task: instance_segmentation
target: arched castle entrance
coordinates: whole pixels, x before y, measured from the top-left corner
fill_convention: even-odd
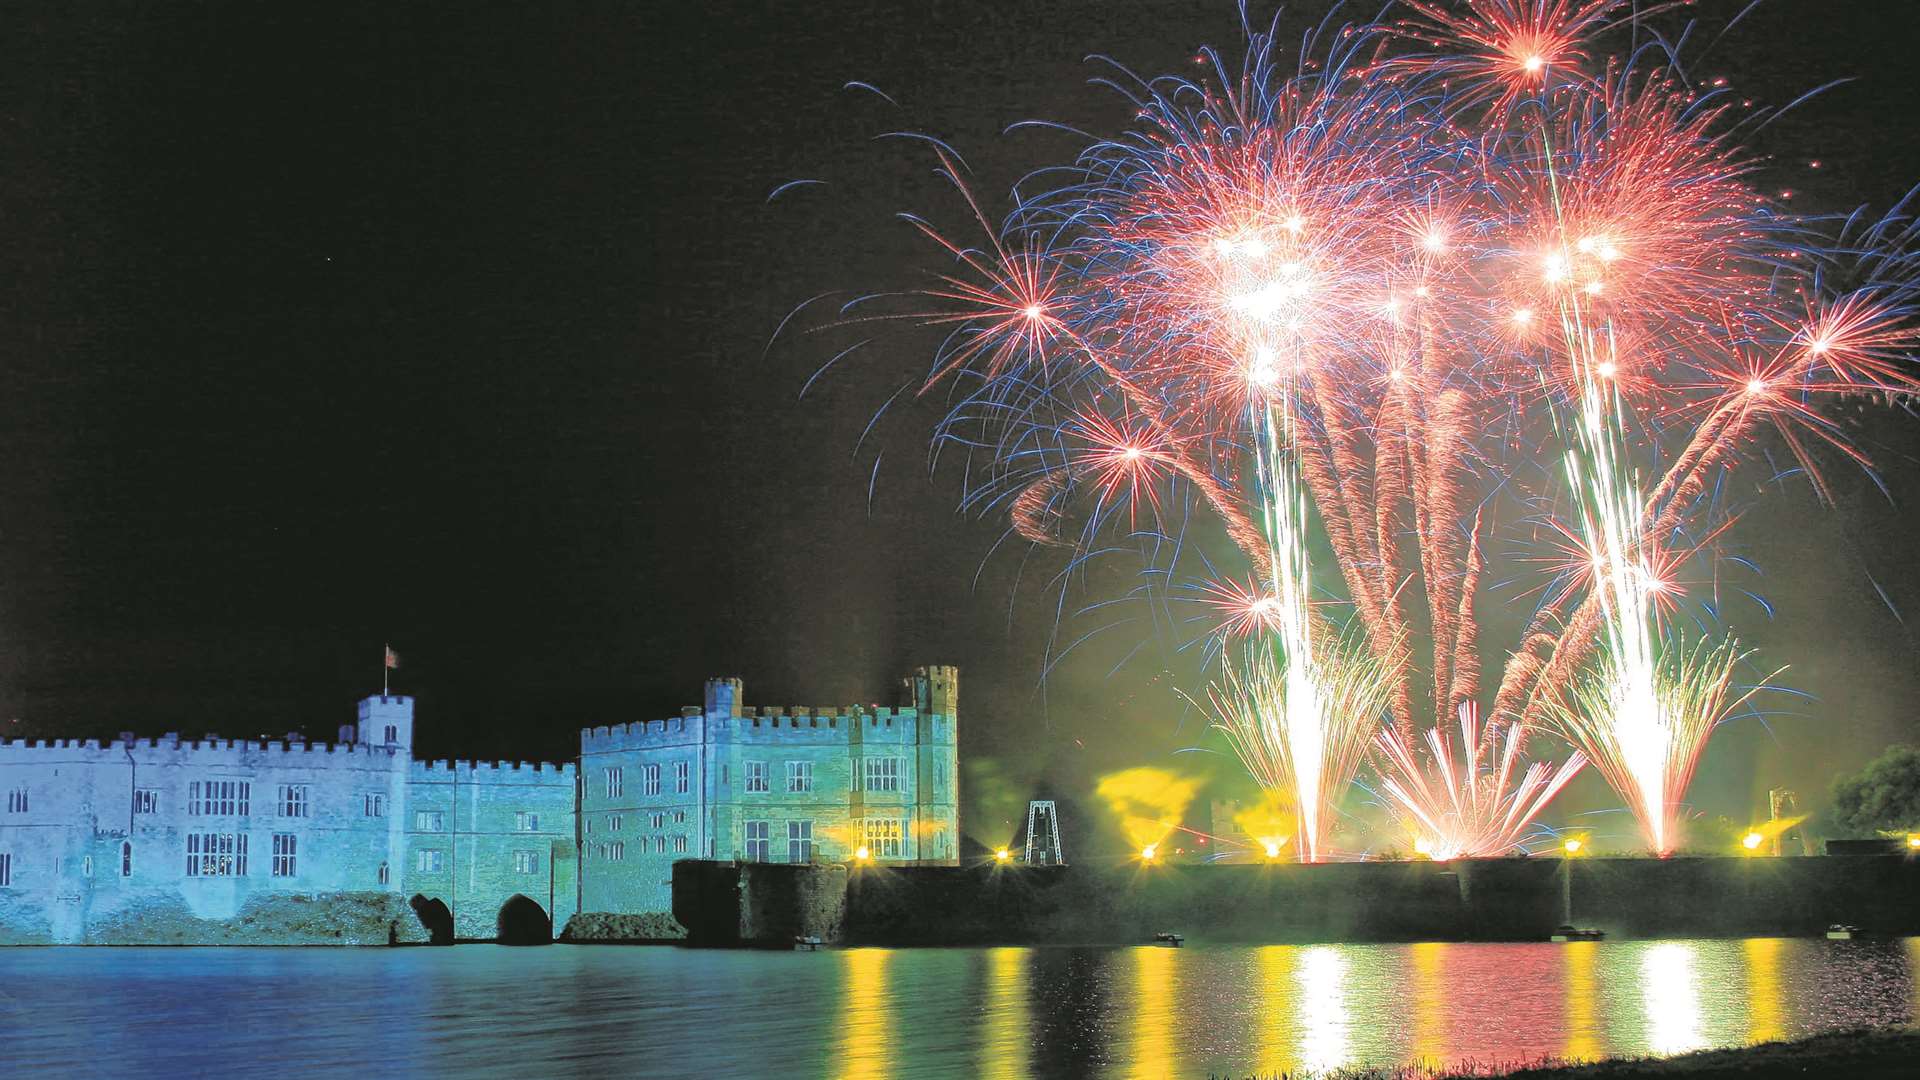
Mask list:
[[[537,902],[522,894],[515,894],[504,903],[499,912],[497,939],[499,943],[512,945],[547,944],[552,941],[552,925],[547,913]]]

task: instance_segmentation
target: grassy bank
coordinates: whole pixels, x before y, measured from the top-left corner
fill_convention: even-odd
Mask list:
[[[1755,1080],[1794,1077],[1846,1077],[1852,1080],[1908,1080],[1920,1074],[1920,1028],[1900,1028],[1830,1033],[1793,1041],[1773,1042],[1742,1048],[1703,1051],[1666,1058],[1616,1059],[1597,1063],[1573,1064],[1553,1061],[1497,1064],[1466,1063],[1443,1069],[1422,1066],[1310,1073],[1264,1074],[1247,1080],[1446,1080],[1494,1077],[1516,1080],[1631,1080],[1674,1077]]]

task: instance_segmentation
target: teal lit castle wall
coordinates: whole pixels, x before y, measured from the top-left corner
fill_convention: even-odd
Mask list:
[[[931,665],[902,680],[900,706],[747,707],[740,679],[709,679],[702,706],[686,708],[675,718],[584,729],[580,736],[581,909],[588,912],[649,913],[670,911],[673,863],[684,858],[779,862],[845,862],[862,846],[881,864],[958,865],[957,668]]]
[[[367,698],[335,744],[286,739],[155,739],[12,741],[0,745],[0,943],[378,943],[425,934],[421,908],[440,903],[459,937],[493,938],[510,903],[532,903],[559,925],[577,909],[573,767],[413,761],[413,700],[396,695]]]

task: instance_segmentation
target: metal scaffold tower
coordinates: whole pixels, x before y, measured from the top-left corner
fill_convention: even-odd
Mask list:
[[[1027,865],[1040,866],[1064,865],[1056,804],[1051,800],[1031,800],[1028,809],[1024,861]]]

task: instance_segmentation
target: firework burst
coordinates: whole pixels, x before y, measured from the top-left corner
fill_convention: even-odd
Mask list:
[[[1823,451],[1865,464],[1821,406],[1834,396],[1914,394],[1915,227],[1905,214],[1833,221],[1788,214],[1754,187],[1729,99],[1645,49],[1609,56],[1614,28],[1670,6],[1607,0],[1410,0],[1399,19],[1322,29],[1290,70],[1278,64],[1273,33],[1252,31],[1237,69],[1206,50],[1201,78],[1108,79],[1129,97],[1137,123],[1027,186],[983,245],[960,245],[913,217],[955,265],[912,309],[883,316],[954,325],[927,379],[956,389],[941,435],[992,456],[968,505],[1004,508],[1022,537],[1069,548],[1076,562],[1117,548],[1101,532],[1158,533],[1156,579],[1187,584],[1222,612],[1213,641],[1225,671],[1206,697],[1251,772],[1268,788],[1288,787],[1300,812],[1302,857],[1316,857],[1358,754],[1372,744],[1396,807],[1475,853],[1506,844],[1515,809],[1531,818],[1578,765],[1541,773],[1521,762],[1530,730],[1559,730],[1634,807],[1656,851],[1671,847],[1671,814],[1713,725],[1732,707],[1733,644],[1674,651],[1681,562],[1708,558],[1729,520],[1717,483],[1768,432],[1792,449],[1819,491]],[[1489,553],[1524,552],[1543,535],[1560,548],[1520,591],[1537,601],[1502,664],[1482,660]],[[1218,518],[1250,577],[1178,565],[1196,546],[1177,533],[1196,504]],[[983,228],[988,221],[944,150],[939,160]],[[1480,763],[1518,785],[1481,785]],[[1324,539],[1331,566],[1308,558]]]

